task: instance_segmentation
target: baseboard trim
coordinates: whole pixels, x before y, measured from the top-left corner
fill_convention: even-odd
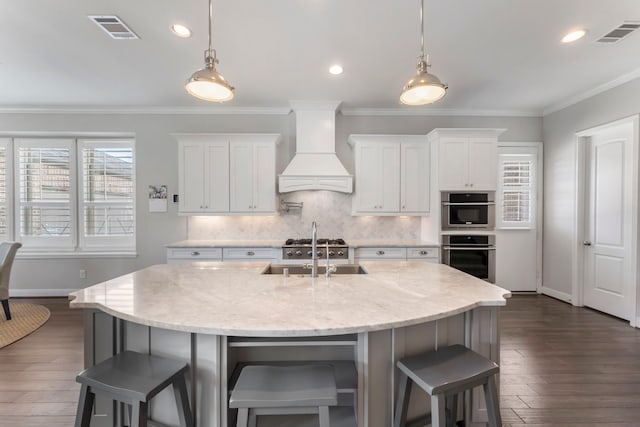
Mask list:
[[[541,293],[548,296],[555,298],[568,303],[572,303],[572,296],[569,294],[546,287],[542,287],[541,289]]]
[[[27,297],[31,298],[44,297],[67,297],[69,293],[77,291],[79,289],[10,289],[10,297]]]

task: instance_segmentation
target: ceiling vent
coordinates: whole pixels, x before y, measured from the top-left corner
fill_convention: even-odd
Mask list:
[[[118,40],[125,39],[140,39],[118,16],[113,15],[109,16],[87,16],[111,37]]]
[[[627,36],[640,28],[640,21],[625,21],[623,24],[617,27],[610,31],[601,38],[596,41],[599,43],[616,43],[620,41]]]

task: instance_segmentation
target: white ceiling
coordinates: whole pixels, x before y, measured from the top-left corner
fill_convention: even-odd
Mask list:
[[[99,107],[166,108],[211,106],[207,102],[190,97],[184,90],[184,81],[203,64],[203,53],[207,46],[208,0],[0,0],[0,108],[56,107]],[[536,115],[616,80],[640,75],[640,30],[614,45],[600,45],[594,41],[627,20],[640,21],[640,0],[425,0],[425,43],[433,65],[431,72],[450,85],[446,98],[434,105],[417,109],[485,111]],[[397,100],[402,87],[415,72],[415,61],[419,51],[419,0],[214,0],[214,44],[220,63],[217,68],[236,88],[236,99],[218,108],[286,108],[291,99],[323,100],[330,99],[342,100],[345,108],[402,109]],[[112,40],[86,16],[116,14],[140,36],[140,40]],[[587,37],[571,46],[559,43],[564,32],[575,27],[588,28]],[[194,35],[189,39],[177,38],[168,28],[177,21],[191,26]],[[327,70],[336,61],[344,65],[344,75],[332,77]]]

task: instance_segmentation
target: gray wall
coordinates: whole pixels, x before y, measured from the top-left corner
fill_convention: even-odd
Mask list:
[[[584,130],[636,114],[640,113],[640,79],[636,79],[557,112],[548,115],[543,118],[544,144],[544,174],[543,283],[544,287],[550,289],[552,294],[557,291],[559,297],[570,297],[572,276],[571,265],[572,234],[575,227],[576,181],[576,158],[575,133]]]
[[[294,137],[295,127],[293,115],[245,115],[151,114],[111,114],[103,113],[81,114],[0,113],[0,136],[12,136],[19,132],[59,132],[66,133],[124,132],[135,135],[137,163],[136,189],[138,196],[136,204],[137,214],[137,258],[45,259],[17,259],[12,276],[12,287],[17,295],[53,295],[94,284],[165,260],[164,244],[187,238],[187,218],[177,216],[177,206],[169,202],[169,213],[149,213],[146,198],[148,184],[167,184],[170,195],[177,192],[177,144],[170,133],[281,133],[284,141],[278,146],[277,171],[281,172],[295,151]],[[351,173],[354,169],[353,154],[346,141],[350,133],[425,134],[437,127],[496,127],[509,129],[499,138],[503,141],[542,141],[542,118],[502,117],[446,117],[424,116],[401,117],[391,116],[345,116],[338,114],[336,122],[337,131],[336,148],[338,155]],[[87,269],[87,279],[79,279],[79,269]]]

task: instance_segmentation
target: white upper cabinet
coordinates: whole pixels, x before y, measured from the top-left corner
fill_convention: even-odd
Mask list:
[[[497,187],[497,138],[505,129],[435,129],[427,135],[430,141],[438,145],[439,157],[438,167],[439,171],[439,189],[443,191],[495,191]]]
[[[179,193],[180,197],[179,212],[184,213],[204,214],[214,212],[229,212],[229,166],[228,162],[229,148],[227,142],[216,142],[199,135],[191,135],[179,141]]]
[[[239,141],[231,141],[230,146],[230,208],[232,212],[261,213],[272,213],[276,212],[275,163],[275,143],[255,143]]]
[[[275,170],[275,146],[280,137],[272,134],[177,134],[179,149],[179,213],[201,215],[212,214],[227,215],[276,214]]]
[[[423,215],[428,213],[430,192],[430,166],[429,145],[425,137],[404,135],[350,135],[349,140],[355,151],[356,188],[353,200],[353,215]]]
[[[400,212],[404,214],[416,214],[421,215],[429,212],[430,188],[430,148],[428,143],[422,142],[403,142],[400,148],[401,152],[400,181]]]

